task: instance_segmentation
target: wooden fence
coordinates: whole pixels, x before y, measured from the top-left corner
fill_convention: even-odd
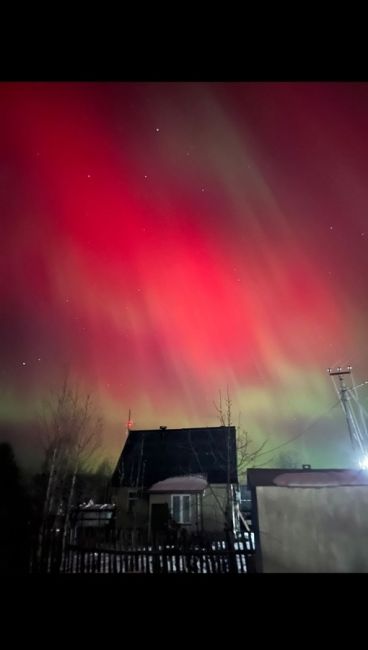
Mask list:
[[[246,533],[239,535],[227,534],[221,539],[192,539],[183,544],[172,544],[172,540],[153,545],[148,544],[131,547],[122,544],[119,530],[105,536],[89,534],[83,540],[70,538],[62,550],[62,531],[50,531],[44,539],[42,552],[35,555],[31,570],[35,573],[88,574],[111,574],[115,575],[136,573],[141,574],[244,574],[254,572],[254,549],[252,536]]]

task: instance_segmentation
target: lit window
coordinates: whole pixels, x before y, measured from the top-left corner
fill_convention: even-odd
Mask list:
[[[173,519],[178,523],[182,524],[186,524],[191,522],[191,504],[190,495],[172,495],[171,500],[171,511]]]

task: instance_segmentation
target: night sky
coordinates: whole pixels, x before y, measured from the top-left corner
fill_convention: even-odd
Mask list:
[[[24,463],[33,460],[38,451],[36,418],[43,400],[67,372],[87,390],[92,390],[105,420],[104,449],[114,462],[122,444],[129,407],[135,428],[211,426],[218,424],[213,402],[229,385],[235,425],[240,411],[242,424],[256,441],[270,439],[270,447],[301,436],[286,448],[314,466],[350,466],[356,464],[335,392],[325,369],[330,366],[352,364],[356,384],[368,379],[368,184],[368,83],[4,83],[0,85],[1,316],[0,333],[1,435],[13,442]],[[368,406],[368,387],[360,390],[362,404]]]

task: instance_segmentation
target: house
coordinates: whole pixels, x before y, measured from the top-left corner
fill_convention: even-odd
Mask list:
[[[112,495],[117,507],[116,519],[118,527],[134,529],[147,533],[151,537],[157,533],[169,530],[185,532],[189,534],[214,533],[223,532],[225,525],[236,526],[235,494],[238,481],[237,472],[235,427],[216,427],[169,429],[162,427],[152,430],[130,430],[112,478]]]

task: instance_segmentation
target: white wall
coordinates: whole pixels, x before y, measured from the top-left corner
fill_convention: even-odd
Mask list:
[[[258,486],[256,490],[263,572],[368,572],[368,486],[310,487],[290,487]]]

